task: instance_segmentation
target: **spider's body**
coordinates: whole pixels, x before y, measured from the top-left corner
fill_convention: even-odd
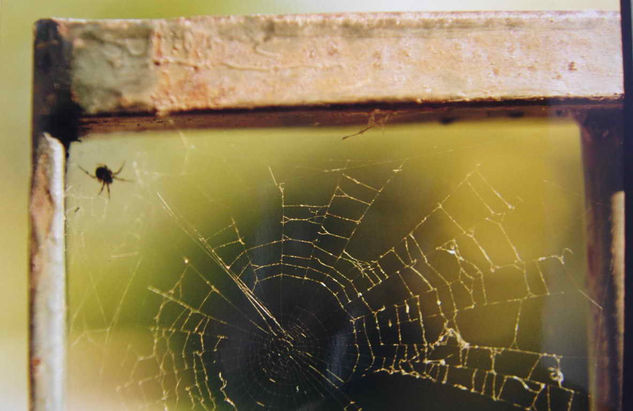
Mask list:
[[[102,166],[97,167],[95,171],[95,175],[96,179],[104,184],[109,185],[113,183],[114,177],[117,175],[105,165],[100,165]]]
[[[123,163],[120,168],[116,171],[112,171],[107,165],[103,164],[99,164],[95,170],[94,175],[90,173],[79,165],[79,168],[90,177],[95,179],[101,183],[101,188],[98,194],[99,196],[103,191],[105,187],[108,194],[108,198],[110,198],[110,186],[114,180],[125,181],[131,181],[116,176],[122,171],[125,163]]]

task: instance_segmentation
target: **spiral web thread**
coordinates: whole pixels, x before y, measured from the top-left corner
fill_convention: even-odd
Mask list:
[[[161,300],[151,331],[154,346],[149,354],[130,351],[129,381],[119,386],[120,392],[133,391],[145,398],[147,409],[171,407],[201,409],[238,408],[243,397],[266,409],[299,407],[289,392],[310,391],[337,404],[343,409],[359,409],[358,400],[345,391],[346,384],[370,374],[400,375],[441,384],[514,407],[533,410],[584,409],[587,405],[587,393],[565,382],[565,364],[588,359],[566,358],[563,354],[544,352],[521,342],[522,317],[525,307],[534,301],[565,295],[579,295],[589,303],[595,304],[568,272],[566,263],[570,250],[525,261],[505,230],[504,219],[515,207],[493,188],[478,168],[467,175],[396,243],[370,260],[359,259],[347,248],[367,214],[387,186],[406,168],[406,161],[387,170],[378,184],[367,182],[349,172],[352,166],[325,170],[338,176],[327,203],[313,204],[289,201],[288,188],[269,169],[272,182],[277,187],[281,212],[281,238],[250,245],[240,233],[240,224],[233,219],[214,234],[201,232],[159,195],[165,211],[217,266],[221,282],[184,256],[182,269],[169,289],[146,288]],[[277,281],[281,290],[297,283],[310,284],[328,293],[348,319],[351,335],[342,350],[347,366],[341,367],[299,347],[291,347],[292,357],[278,364],[297,376],[292,386],[276,396],[273,388],[282,370],[268,372],[265,385],[252,380],[230,381],[218,359],[218,352],[231,345],[230,334],[258,340],[266,336],[298,342],[284,327],[284,321],[259,296],[267,282]],[[505,327],[506,342],[474,341],[461,329],[473,319],[503,311],[511,321],[499,320],[498,327]],[[473,199],[484,213],[461,217],[450,211],[464,194]],[[439,224],[449,228],[443,238],[429,238],[426,234]],[[483,243],[491,241],[508,251],[494,256]],[[263,403],[255,391],[273,391],[262,396],[271,402]],[[436,267],[448,264],[456,268],[447,272]],[[187,295],[192,288],[197,290],[201,298]],[[512,287],[504,287],[504,281],[513,281]],[[326,324],[327,317],[316,319]]]

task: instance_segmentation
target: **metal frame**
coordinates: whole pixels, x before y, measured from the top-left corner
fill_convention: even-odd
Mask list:
[[[88,132],[136,131],[172,128],[199,128],[315,124],[365,124],[369,122],[448,121],[456,117],[477,118],[495,116],[554,116],[574,118],[581,126],[588,210],[589,288],[608,303],[603,313],[594,312],[592,355],[598,358],[591,380],[594,409],[621,409],[622,386],[624,254],[624,199],[621,180],[623,79],[619,13],[608,12],[473,12],[465,13],[398,13],[180,18],[171,20],[126,20],[92,21],[56,19],[39,21],[35,28],[33,108],[33,167],[30,212],[30,354],[31,410],[64,410],[66,306],[64,252],[64,160],[69,144]]]

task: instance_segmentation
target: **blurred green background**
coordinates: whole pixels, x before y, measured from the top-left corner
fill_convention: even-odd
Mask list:
[[[2,113],[0,121],[0,199],[2,206],[0,217],[0,259],[3,269],[1,278],[0,299],[0,361],[3,366],[0,376],[0,410],[26,409],[27,403],[27,216],[30,159],[30,107],[32,48],[32,25],[35,20],[46,17],[101,18],[156,18],[197,15],[267,13],[300,13],[362,11],[459,10],[496,10],[599,9],[618,10],[618,0],[471,0],[445,0],[441,2],[428,0],[355,0],[351,1],[329,0],[312,1],[300,0],[259,1],[251,0],[231,1],[203,0],[179,1],[167,0],[109,0],[88,2],[77,0],[0,0],[0,47],[3,62],[0,66],[0,78],[2,94]]]
[[[529,360],[528,351],[561,355],[565,387],[577,390],[579,399],[587,389],[586,319],[588,302],[582,286],[586,272],[583,187],[578,129],[571,120],[514,118],[441,124],[437,122],[380,126],[346,140],[358,127],[297,127],[254,129],[184,130],[130,134],[90,135],[70,147],[66,186],[69,341],[68,403],[71,409],[110,410],[133,406],[175,409],[196,409],[188,400],[187,392],[207,392],[195,375],[209,375],[211,397],[222,398],[213,358],[224,358],[228,352],[207,348],[204,364],[193,360],[199,346],[213,347],[213,335],[228,332],[216,323],[200,330],[186,308],[215,300],[210,283],[229,301],[249,310],[215,260],[201,251],[195,238],[202,237],[216,252],[233,273],[242,273],[234,231],[223,229],[233,221],[254,266],[261,268],[241,275],[248,286],[256,274],[261,280],[280,268],[281,261],[293,261],[280,269],[287,275],[297,272],[298,256],[313,252],[313,224],[298,219],[305,214],[280,203],[311,205],[313,217],[321,205],[332,204],[327,211],[340,217],[322,227],[343,234],[347,227],[340,218],[359,218],[362,201],[370,201],[374,193],[341,177],[341,173],[380,190],[344,250],[367,265],[413,231],[436,271],[447,279],[456,277],[458,267],[481,272],[487,304],[470,281],[443,284],[420,264],[415,266],[427,280],[443,290],[437,296],[409,276],[408,289],[427,303],[425,322],[433,325],[432,302],[441,301],[449,319],[454,313],[461,337],[471,345],[491,344],[506,353],[516,329],[517,348]],[[446,410],[467,402],[469,411],[509,408],[484,396],[463,395],[429,381],[403,389],[398,378],[350,379],[344,388],[359,387],[353,398],[365,409],[387,409],[400,399],[404,410],[423,400],[427,410]],[[270,277],[253,289],[263,305],[279,315],[278,302],[283,301],[287,320],[303,319],[296,298],[303,303],[335,293],[332,281],[325,295],[317,293],[323,288],[285,278],[283,288]],[[253,356],[233,354],[221,369],[238,409],[248,408],[250,395],[239,389],[267,381],[248,372]],[[369,291],[361,280],[350,294],[367,293],[375,304],[401,304],[408,296],[386,258],[385,271],[392,278]],[[79,167],[92,170],[99,162],[115,168],[124,163],[120,176],[129,182],[113,181],[110,200]],[[231,317],[223,299],[204,304],[203,314],[228,321],[232,328],[243,330],[242,317]],[[323,325],[334,327],[337,309],[318,302]],[[254,331],[248,336],[230,334],[224,349],[262,338]],[[451,219],[472,234],[490,261],[451,223]],[[342,262],[333,269],[350,279],[356,276],[350,266]],[[333,251],[342,243],[320,239],[317,246]],[[282,236],[303,241],[286,241],[282,257]],[[525,299],[518,317],[516,299]],[[440,351],[435,355],[450,361],[450,354]],[[511,363],[520,370],[524,362],[517,359]],[[182,226],[196,227],[188,236]],[[340,198],[342,191],[358,201]],[[282,383],[274,393],[283,398]],[[165,213],[163,201],[175,214]],[[226,370],[240,370],[229,378]],[[283,186],[283,201],[276,183]],[[329,409],[322,402],[314,409]]]

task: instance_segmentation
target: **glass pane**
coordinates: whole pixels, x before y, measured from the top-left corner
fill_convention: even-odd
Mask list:
[[[363,128],[339,127],[242,129],[89,136],[71,146],[68,168],[69,394],[71,409],[257,409],[387,409],[476,410],[532,408],[544,411],[588,408],[588,310],[596,302],[585,288],[584,197],[578,128],[565,121],[515,119],[467,122],[378,126],[343,140]]]

